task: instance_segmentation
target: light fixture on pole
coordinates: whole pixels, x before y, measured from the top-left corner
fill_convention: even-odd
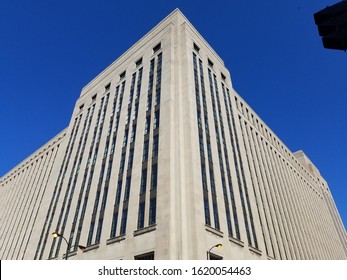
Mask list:
[[[208,250],[207,255],[207,260],[210,260],[210,253],[213,248],[222,248],[222,244],[217,244],[213,246]]]
[[[52,234],[52,237],[55,238],[60,238],[64,239],[65,243],[66,241],[67,247],[67,248],[65,256],[65,260],[69,259],[68,258],[68,254],[70,250],[71,245],[64,236],[60,234],[56,231],[55,230]],[[78,245],[78,247],[83,253],[86,249],[86,247],[81,245]]]
[[[67,247],[67,248],[65,256],[65,260],[69,259],[68,258],[68,254],[70,249],[70,244],[63,235],[60,234],[56,231],[55,230],[52,234],[53,238],[60,238],[64,239],[65,243],[66,241]]]

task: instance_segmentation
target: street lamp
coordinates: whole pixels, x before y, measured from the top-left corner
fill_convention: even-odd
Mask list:
[[[69,259],[68,258],[68,254],[70,250],[71,245],[64,236],[60,234],[56,231],[55,230],[52,234],[52,237],[55,238],[60,238],[64,239],[65,243],[66,241],[67,247],[67,248],[65,256],[65,260]],[[81,245],[78,245],[78,247],[83,253],[86,249],[86,247]]]
[[[69,259],[68,258],[68,253],[70,249],[70,245],[69,243],[64,236],[60,234],[56,231],[55,230],[52,234],[52,237],[55,238],[60,238],[64,239],[65,243],[66,241],[67,247],[67,248],[65,256],[65,260]]]
[[[222,248],[222,244],[217,244],[213,246],[208,250],[207,255],[207,260],[210,260],[210,253],[212,249],[216,247],[217,248]]]

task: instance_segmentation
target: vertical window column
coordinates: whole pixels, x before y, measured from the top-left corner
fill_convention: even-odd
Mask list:
[[[79,165],[82,159],[84,153],[84,149],[85,145],[83,145],[83,139],[86,140],[88,135],[89,129],[86,131],[87,126],[88,122],[88,118],[90,113],[90,108],[88,111],[84,123],[81,135],[80,136],[78,147],[76,152],[70,176],[68,183],[61,210],[61,214],[59,217],[58,223],[56,227],[57,231],[59,229],[60,234],[64,234],[67,221],[70,211],[71,203],[73,198],[77,180],[79,172]],[[57,257],[59,252],[62,240],[59,238],[55,256]],[[65,212],[64,218],[62,217],[64,210]],[[59,226],[62,221],[62,227]]]
[[[143,151],[143,155],[141,177],[139,198],[138,215],[137,229],[145,228],[146,223],[146,206],[147,204],[148,218],[148,226],[156,224],[156,207],[158,166],[159,140],[160,107],[161,85],[162,59],[162,53],[159,53],[156,57],[152,58],[150,62],[149,80],[148,87],[146,111]],[[154,115],[152,109],[153,103],[153,91],[155,88],[154,107]],[[150,143],[152,143],[152,158],[149,157],[150,149]],[[151,132],[151,119],[153,115],[153,132]],[[150,180],[149,188],[147,188],[147,184],[148,176]],[[154,89],[154,79],[157,82]],[[155,60],[157,63],[155,72]],[[149,171],[148,169],[150,165],[151,169]],[[153,137],[151,142],[151,136]],[[150,177],[148,174],[150,171]]]
[[[256,169],[260,167],[256,165],[255,159],[253,155],[252,148],[252,144],[247,129],[247,123],[245,123],[245,128],[243,127],[242,122],[240,122],[241,130],[243,136],[246,154],[247,160],[249,167],[251,179],[253,186],[254,195],[256,200],[257,204],[256,204],[262,232],[265,248],[266,254],[271,258],[275,258],[273,250],[273,246],[271,236],[269,233],[269,226],[268,221],[267,214],[264,208],[264,203],[262,195],[260,189],[259,191],[260,182],[259,182]],[[268,244],[272,245],[269,249]]]
[[[71,245],[72,243],[73,235],[76,227],[78,215],[82,199],[82,196],[84,189],[86,178],[86,172],[85,170],[83,177],[82,183],[79,194],[76,209],[75,207],[75,212],[70,234],[69,241]],[[84,140],[82,148],[82,152],[81,152],[77,170],[79,170],[83,158],[84,152],[90,129],[91,124],[93,117],[95,109],[95,105],[94,103],[90,109],[90,114],[86,133],[85,134]],[[74,251],[78,248],[73,248]]]
[[[72,139],[71,145],[69,148],[69,152],[66,159],[65,165],[63,169],[61,180],[59,184],[57,197],[54,203],[53,209],[46,232],[46,236],[44,242],[45,244],[47,240],[47,239],[50,234],[49,231],[51,227],[55,213],[56,213],[56,209],[60,196],[66,173],[70,162],[70,158],[73,150],[76,138],[76,137],[78,133],[80,122],[82,118],[81,114],[78,118],[78,123],[77,121],[76,129],[74,135]],[[56,240],[54,238],[51,248],[49,256],[49,258],[52,258],[53,254],[53,252]]]
[[[198,132],[200,152],[200,159],[201,175],[202,181],[203,201],[205,220],[205,224],[211,226],[209,199],[208,186],[206,172],[205,155],[203,129],[203,120],[202,122],[203,117],[201,111],[201,104],[199,79],[198,70],[197,56],[193,51],[193,62],[194,78],[195,92],[197,111],[197,116]],[[204,103],[204,108],[206,108],[206,104]]]
[[[203,105],[203,110],[205,129],[206,143],[207,145],[209,169],[210,187],[212,199],[212,205],[214,221],[214,227],[218,230],[220,229],[219,218],[218,210],[217,195],[215,188],[214,171],[212,151],[210,147],[210,138],[209,123],[207,107],[206,96],[205,86],[204,79],[203,64],[201,59],[199,59],[200,84],[201,89],[201,93]]]
[[[95,164],[99,149],[99,142],[100,141],[96,142],[98,131],[99,128],[99,135],[102,130],[103,124],[105,111],[107,107],[108,97],[105,103],[105,99],[104,96],[101,100],[101,103],[98,112],[96,123],[94,128],[92,141],[89,150],[88,157],[86,165],[83,179],[81,189],[84,189],[86,183],[86,189],[84,195],[82,207],[77,229],[77,233],[75,239],[74,245],[74,249],[76,250],[80,239],[84,220],[89,198],[89,195],[93,178],[94,178],[94,172]],[[76,212],[78,216],[78,214],[80,205],[76,210],[74,219],[77,219]],[[80,192],[80,197],[84,193]],[[79,200],[83,198],[79,197]],[[89,178],[87,177],[89,173]]]
[[[129,99],[128,112],[123,141],[123,146],[120,167],[118,178],[118,182],[115,201],[113,214],[112,221],[110,238],[116,237],[117,227],[118,214],[120,206],[120,200],[122,191],[122,187],[124,170],[127,146],[129,142],[130,148],[128,158],[128,163],[127,167],[124,193],[123,198],[122,214],[120,224],[119,236],[126,234],[126,229],[128,213],[128,204],[130,196],[131,190],[131,185],[133,162],[134,158],[135,144],[137,124],[137,118],[139,106],[139,99],[141,91],[141,87],[142,79],[143,68],[139,68],[138,73],[135,72],[132,77],[132,82],[130,90],[130,95]],[[133,114],[132,111],[136,78],[136,74],[138,74],[136,92],[135,102]],[[128,140],[129,130],[131,130],[130,142]],[[133,116],[131,126],[130,128],[131,115]]]
[[[236,128],[233,111],[228,88],[226,88],[227,92],[227,95],[229,103],[226,107],[227,111],[229,110],[228,116],[229,131],[233,153],[234,162],[237,179],[239,190],[241,202],[242,210],[243,213],[247,239],[249,245],[258,248],[258,244],[257,240],[253,221],[253,217],[249,200],[248,192],[245,178],[241,156],[239,148],[239,143],[236,131]]]
[[[233,233],[233,229],[231,221],[230,209],[228,195],[226,185],[225,173],[224,169],[223,156],[221,147],[218,120],[216,107],[215,96],[215,92],[218,99],[218,90],[217,88],[214,90],[212,78],[212,72],[208,67],[208,74],[210,87],[210,91],[213,111],[214,120],[214,124],[216,137],[217,148],[219,161],[220,170],[222,186],[224,201],[225,210],[227,223],[227,227],[229,236],[234,237],[236,233]],[[224,131],[222,119],[219,111],[219,121],[223,139],[223,143],[225,144]],[[220,111],[219,100],[218,102],[218,107]],[[228,162],[227,158],[224,159]],[[229,166],[229,164],[226,165]]]
[[[59,193],[60,195],[59,186],[59,182],[63,172],[63,167],[67,158],[68,153],[72,140],[75,130],[78,118],[75,118],[75,119],[71,133],[69,139],[65,152],[61,167],[59,173],[56,185],[55,185],[54,189],[50,203],[45,220],[41,233],[35,254],[34,259],[42,259],[46,244],[48,236],[48,232],[50,228],[50,226],[48,227],[50,217],[54,214],[55,209],[53,209],[56,201],[59,199]]]

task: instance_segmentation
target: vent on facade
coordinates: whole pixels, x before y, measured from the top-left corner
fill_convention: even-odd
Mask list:
[[[213,67],[214,63],[209,59],[208,60],[208,66]]]
[[[105,87],[105,91],[109,91],[110,89],[111,83],[107,84]]]
[[[154,48],[153,46],[153,53],[154,53],[158,52],[161,48],[161,43],[157,44]]]
[[[148,253],[147,253],[135,256],[134,257],[135,260],[154,260],[154,252],[150,252]]]
[[[137,60],[135,64],[136,64],[136,67],[140,66],[142,63],[142,58],[141,58]]]
[[[125,70],[124,72],[123,72],[119,75],[120,79],[121,79],[125,78],[126,72]]]
[[[197,53],[198,51],[199,53],[200,49],[194,42],[193,45],[194,49]]]

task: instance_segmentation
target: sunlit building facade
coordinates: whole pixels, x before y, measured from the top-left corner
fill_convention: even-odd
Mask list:
[[[1,259],[185,259],[206,259],[208,250],[217,244],[222,244],[222,248],[214,247],[209,257],[213,259],[347,259],[347,240],[345,231],[328,186],[317,169],[302,151],[292,153],[274,133],[233,89],[229,72],[221,59],[182,14],[179,10],[175,10],[139,41],[82,89],[81,95],[77,101],[68,127],[49,142],[1,178],[0,183],[0,255]],[[65,238],[52,238],[53,231],[57,232]],[[79,245],[83,245],[85,250],[79,250]]]

